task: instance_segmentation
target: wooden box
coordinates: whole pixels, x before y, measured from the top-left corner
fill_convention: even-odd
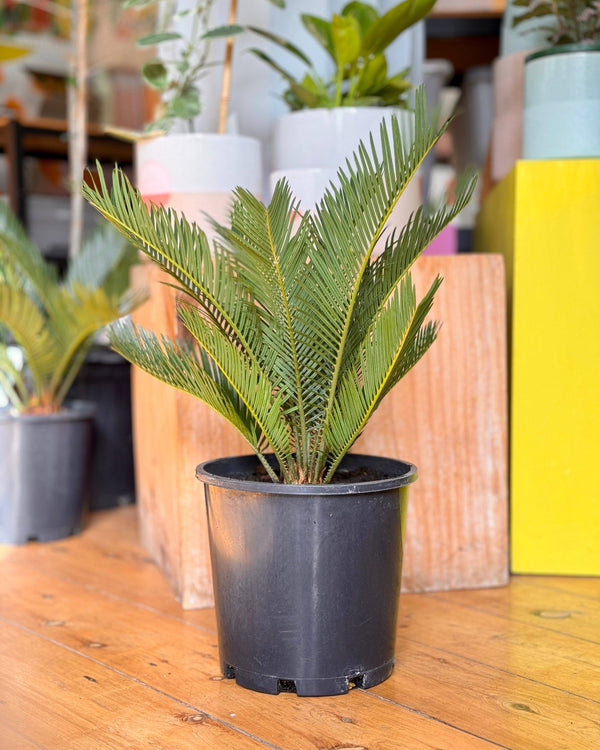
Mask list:
[[[408,592],[499,585],[507,582],[507,494],[505,304],[503,262],[499,256],[443,256],[422,257],[412,273],[419,291],[424,292],[438,272],[445,277],[434,307],[436,317],[444,321],[438,341],[388,398],[357,443],[355,450],[411,460],[419,466],[420,480],[410,490],[403,586]],[[227,423],[202,404],[135,369],[133,376],[134,437],[137,493],[142,541],[163,571],[184,608],[211,606],[212,596],[203,488],[193,475],[196,464],[209,458],[248,452],[248,446]],[[158,283],[162,272],[147,265],[141,271],[154,295],[136,314],[138,324],[177,336],[172,288]]]

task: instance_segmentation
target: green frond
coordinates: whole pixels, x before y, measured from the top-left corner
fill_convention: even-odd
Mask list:
[[[101,287],[110,295],[123,293],[128,288],[128,269],[135,262],[136,252],[131,244],[108,222],[101,222],[84,240],[80,251],[69,263],[64,283],[68,287],[75,285],[86,286],[91,289],[97,289]],[[117,273],[123,278],[118,282],[114,277]]]
[[[201,400],[227,420],[244,438],[258,455],[265,449],[265,438],[258,421],[226,378],[222,377],[209,357],[197,352],[185,342],[174,342],[163,336],[159,339],[155,334],[126,321],[119,321],[108,328],[110,343],[116,351],[148,374]],[[245,376],[251,388],[260,388],[260,378],[256,378],[255,374],[249,373]],[[276,414],[277,403],[273,407]]]
[[[19,411],[23,409],[24,404],[28,399],[27,389],[21,372],[15,366],[8,353],[8,346],[4,344],[0,344],[0,390],[3,390],[13,407]]]
[[[57,288],[49,301],[46,311],[47,315],[46,328],[56,343],[56,348],[59,356],[47,387],[52,399],[57,401],[60,395],[64,396],[81,365],[90,346],[95,333],[124,314],[119,300],[110,299],[102,288],[94,289],[78,283],[73,283],[70,288],[64,287]]]
[[[57,275],[55,269],[46,262],[38,248],[27,238],[16,219],[7,214],[8,208],[0,201],[0,266],[2,266],[2,277],[14,288],[23,288],[33,297],[37,297],[44,304],[46,300],[47,290],[57,283]]]
[[[443,205],[431,214],[425,214],[421,207],[411,216],[398,235],[394,232],[387,238],[383,252],[369,265],[361,281],[344,354],[344,362],[342,370],[351,363],[356,349],[373,323],[376,316],[405,274],[426,248],[438,235],[463,209],[471,199],[478,178],[474,171],[468,170],[457,180],[454,204]]]
[[[417,305],[416,292],[409,273],[407,274],[390,298],[362,343],[353,365],[341,379],[325,434],[330,463],[326,480],[332,476],[340,461],[361,433],[366,424],[385,396],[406,372],[415,364],[425,351],[424,344],[430,345],[435,337],[436,328],[435,323],[425,328],[426,334],[419,336],[433,302],[434,296],[442,281],[441,276],[437,278],[421,301]]]
[[[211,252],[205,233],[169,209],[146,205],[121,172],[115,170],[110,191],[101,174],[99,189],[84,187],[87,199],[126,237],[170,274],[187,296],[179,304],[178,315],[193,338],[193,345],[175,343],[121,322],[111,327],[111,342],[121,354],[148,373],[203,400],[239,430],[266,466],[264,451],[270,446],[280,464],[283,482],[327,482],[384,397],[423,355],[437,336],[437,324],[426,321],[441,279],[437,278],[419,302],[408,270],[422,251],[468,202],[475,183],[471,175],[459,182],[455,203],[427,214],[417,210],[403,230],[385,235],[391,212],[423,160],[446,127],[436,130],[427,120],[424,94],[418,91],[414,127],[402,128],[397,120],[381,126],[377,147],[373,136],[338,173],[339,187],[332,185],[314,212],[306,211],[298,222],[299,207],[285,181],[278,183],[268,207],[244,188],[235,190],[228,227],[212,222],[218,237]]]
[[[12,288],[5,284],[0,284],[0,320],[10,331],[17,343],[23,348],[28,366],[31,372],[38,398],[42,394],[48,377],[56,366],[58,359],[58,352],[54,341],[47,327],[45,318],[36,305],[24,291]]]
[[[196,340],[201,348],[216,365],[233,390],[256,422],[270,444],[284,474],[289,474],[292,458],[290,450],[291,443],[289,421],[282,416],[283,394],[275,389],[272,381],[265,376],[261,368],[254,365],[243,350],[238,347],[219,327],[205,323],[201,313],[190,305],[181,305],[179,309],[180,319]]]
[[[181,289],[196,300],[206,312],[248,351],[255,362],[259,362],[260,334],[256,312],[247,292],[237,284],[227,252],[217,246],[211,251],[206,235],[197,225],[190,223],[171,209],[153,205],[148,206],[120,169],[115,168],[112,175],[112,189],[108,188],[100,165],[98,165],[100,189],[84,185],[83,192],[88,201],[133,244],[159,265],[177,281]]]

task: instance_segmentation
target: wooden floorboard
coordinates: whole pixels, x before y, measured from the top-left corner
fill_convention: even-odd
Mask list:
[[[192,748],[277,748],[284,750],[460,750],[503,748],[511,750],[588,750],[600,746],[600,579],[516,577],[505,588],[403,596],[401,600],[395,671],[390,679],[369,691],[354,689],[346,697],[302,698],[289,694],[267,696],[246,690],[220,676],[214,611],[180,609],[163,577],[138,543],[134,507],[96,513],[80,536],[54,543],[0,548],[0,750],[162,748],[169,750]]]

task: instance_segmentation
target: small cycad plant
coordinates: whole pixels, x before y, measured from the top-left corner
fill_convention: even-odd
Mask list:
[[[458,183],[455,202],[428,215],[419,208],[401,232],[385,233],[386,224],[397,201],[424,158],[443,132],[428,125],[424,97],[418,94],[414,135],[403,132],[395,119],[391,126],[382,125],[379,149],[372,137],[338,173],[339,187],[331,184],[316,209],[297,218],[300,208],[285,181],[280,181],[268,206],[244,189],[236,189],[228,227],[213,224],[218,236],[212,249],[204,232],[167,208],[146,205],[118,168],[113,175],[112,190],[102,181],[98,188],[84,187],[87,199],[173,278],[182,292],[178,312],[192,342],[168,340],[125,321],[111,327],[109,335],[115,349],[146,372],[203,400],[232,424],[249,443],[274,482],[311,483],[331,482],[337,467],[386,395],[425,353],[436,337],[438,324],[426,320],[441,280],[437,277],[419,301],[408,270],[422,251],[467,203],[474,187],[474,175],[465,175]],[[279,470],[273,469],[264,452],[273,451]]]
[[[50,413],[59,411],[70,387],[81,366],[98,330],[121,316],[129,313],[142,298],[128,290],[127,269],[135,260],[135,250],[108,223],[91,234],[75,259],[71,261],[64,279],[60,281],[55,267],[49,264],[6,205],[0,201],[0,344],[0,387],[17,413]],[[15,357],[14,352],[20,350],[21,356]],[[24,360],[25,367],[21,368],[19,360]]]

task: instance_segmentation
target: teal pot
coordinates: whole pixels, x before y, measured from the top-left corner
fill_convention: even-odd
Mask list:
[[[533,53],[526,58],[525,69],[523,131],[523,159],[579,158],[600,157],[600,45],[563,45]]]
[[[0,417],[0,537],[0,543],[21,544],[34,540],[43,542],[62,538],[79,532],[82,525],[83,508],[89,480],[90,454],[94,408],[84,402],[73,402],[70,406],[55,414],[45,415],[14,415],[3,413]]]
[[[265,693],[291,692],[310,696],[344,694],[353,686],[369,688],[389,677],[393,670],[408,485],[416,479],[416,468],[411,464],[372,456],[348,455],[341,465],[341,482],[327,485],[278,485],[251,479],[259,461],[252,455],[209,461],[198,466],[196,476],[205,483],[206,505],[222,674],[245,687]]]
[[[89,510],[100,510],[134,503],[135,491],[131,402],[131,364],[118,354],[103,346],[96,346],[90,351],[69,392],[69,399],[91,402],[95,407],[92,448],[91,471],[89,494]]]

